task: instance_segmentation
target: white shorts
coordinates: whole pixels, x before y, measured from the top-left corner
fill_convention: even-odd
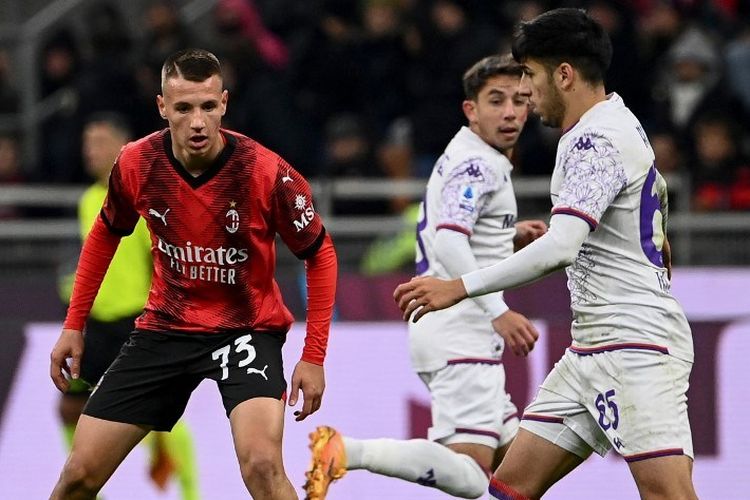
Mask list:
[[[505,391],[505,372],[502,364],[495,364],[466,362],[450,364],[434,372],[420,372],[419,376],[427,386],[431,394],[432,424],[428,432],[428,439],[444,444],[465,443],[483,444],[492,448],[497,448],[510,442],[517,433],[519,422],[517,409]]]
[[[521,427],[583,458],[595,451],[603,457],[612,447],[629,462],[671,455],[686,455],[693,458],[692,440],[687,410],[687,388],[692,364],[674,357],[656,352],[624,349],[587,355],[579,355],[568,350],[546,378],[535,399],[524,412]]]

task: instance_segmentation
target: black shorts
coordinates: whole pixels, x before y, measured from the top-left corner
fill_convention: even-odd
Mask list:
[[[169,431],[184,412],[191,393],[205,377],[217,381],[227,417],[235,406],[247,400],[258,397],[268,397],[281,400],[285,398],[286,384],[284,377],[281,351],[286,338],[286,333],[270,332],[236,332],[213,334],[203,334],[143,331],[135,330],[115,361],[106,372],[95,389],[83,412],[87,415],[107,420],[153,427],[157,431]]]
[[[116,358],[134,330],[134,322],[137,316],[134,316],[111,322],[103,322],[91,319],[87,321],[84,333],[84,351],[81,363],[80,379],[88,385],[89,390],[98,382],[106,370]]]

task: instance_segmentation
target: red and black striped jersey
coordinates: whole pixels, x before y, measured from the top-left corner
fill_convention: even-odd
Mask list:
[[[111,232],[123,235],[131,233],[140,215],[146,220],[151,234],[154,271],[150,293],[143,315],[135,322],[138,329],[212,332],[240,329],[287,331],[294,319],[284,304],[274,276],[276,259],[275,238],[277,233],[296,256],[306,258],[315,254],[326,236],[322,221],[314,209],[310,187],[306,180],[279,156],[248,137],[223,129],[224,149],[209,168],[197,177],[189,173],[173,156],[170,132],[166,129],[129,144],[122,151],[110,176],[109,191],[100,216]]]

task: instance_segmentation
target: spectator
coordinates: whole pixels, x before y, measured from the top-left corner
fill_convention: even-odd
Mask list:
[[[81,167],[80,146],[80,133],[81,119],[79,109],[80,98],[77,86],[77,80],[82,63],[78,44],[71,30],[62,28],[41,44],[40,68],[41,78],[41,97],[53,99],[47,103],[47,109],[54,109],[45,120],[41,122],[41,140],[43,145],[40,149],[40,163],[37,168],[35,176],[47,182],[69,183],[82,182],[86,177]]]
[[[325,158],[323,168],[324,176],[331,179],[346,178],[384,178],[385,174],[376,159],[374,148],[371,137],[360,116],[350,114],[336,115],[326,124]],[[335,214],[357,215],[366,214],[376,214],[388,212],[388,203],[384,200],[355,200],[347,199],[334,202],[333,210]]]
[[[696,149],[696,155],[692,167],[693,178],[695,187],[694,207],[699,210],[750,210],[750,184],[749,180],[750,164],[743,156],[739,148],[737,127],[728,119],[722,115],[714,114],[702,117],[696,124],[692,131],[692,136]]]
[[[10,58],[6,50],[0,47],[0,115],[5,114],[10,114],[18,112],[19,95],[15,87],[15,83],[12,79],[12,72]]]

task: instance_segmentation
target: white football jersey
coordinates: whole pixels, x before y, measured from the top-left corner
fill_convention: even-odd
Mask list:
[[[435,255],[435,238],[438,230],[442,228],[458,231],[468,235],[470,247],[479,267],[487,267],[513,254],[517,207],[511,179],[512,164],[505,156],[487,144],[467,127],[462,127],[446,148],[445,152],[437,161],[428,182],[424,199],[421,205],[417,227],[416,260],[416,275],[421,276],[434,276],[442,278],[458,278],[449,274],[444,264]],[[413,366],[418,371],[433,371],[452,361],[460,359],[490,360],[498,362],[503,347],[501,337],[495,334],[491,324],[492,318],[474,300],[467,300],[446,310],[432,312],[415,323],[409,323]]]
[[[623,346],[664,352],[690,362],[693,358],[692,336],[682,308],[670,292],[670,285],[662,259],[662,247],[665,236],[663,220],[666,216],[665,195],[666,186],[654,166],[654,153],[640,123],[617,94],[611,94],[608,99],[594,106],[570,129],[564,133],[559,142],[555,167],[551,181],[552,212],[578,216],[590,224],[591,230],[573,264],[567,268],[568,286],[571,294],[573,351],[583,353],[615,349]]]

